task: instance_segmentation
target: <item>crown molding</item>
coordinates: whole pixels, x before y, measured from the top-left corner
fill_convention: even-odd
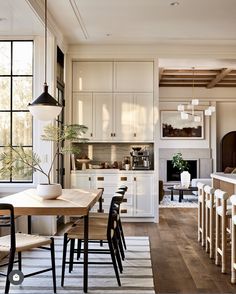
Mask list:
[[[47,16],[47,25],[48,29],[55,37],[60,48],[65,54],[66,50],[67,52],[68,44],[64,36],[58,26],[56,22],[50,12],[51,11],[48,11]],[[25,0],[27,4],[28,4],[32,11],[42,24],[44,27],[44,18],[45,14],[44,7],[44,0]]]

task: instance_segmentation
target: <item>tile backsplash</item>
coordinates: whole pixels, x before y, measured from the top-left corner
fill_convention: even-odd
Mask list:
[[[81,152],[76,158],[82,158],[86,156],[91,160],[90,164],[100,164],[101,162],[105,162],[111,167],[114,162],[118,162],[120,166],[121,165],[125,156],[129,156],[131,159],[130,152],[133,147],[141,147],[142,149],[146,147],[149,150],[150,154],[151,165],[151,169],[153,169],[154,155],[153,144],[151,143],[143,144],[145,143],[136,143],[134,144],[128,143],[79,143],[76,145],[80,148]],[[76,161],[74,168],[81,169],[81,165]],[[72,166],[73,168],[73,161]]]

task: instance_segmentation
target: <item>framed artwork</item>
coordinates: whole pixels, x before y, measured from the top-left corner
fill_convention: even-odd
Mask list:
[[[161,139],[204,139],[204,118],[203,111],[195,111],[194,113],[197,115],[201,118],[200,122],[195,122],[192,115],[189,115],[189,119],[185,120],[181,119],[181,116],[179,111],[161,111]]]

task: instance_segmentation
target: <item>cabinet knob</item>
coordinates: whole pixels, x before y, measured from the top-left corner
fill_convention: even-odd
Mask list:
[[[134,133],[134,137],[136,137],[136,133]]]
[[[134,177],[134,181],[136,181],[136,177]]]

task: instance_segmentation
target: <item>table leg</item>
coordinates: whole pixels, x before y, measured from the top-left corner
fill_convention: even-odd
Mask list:
[[[173,190],[171,190],[171,201],[173,201]]]
[[[179,202],[181,202],[183,198],[183,191],[179,190]]]
[[[31,234],[32,230],[31,222],[32,218],[31,215],[28,215],[27,226],[28,224],[28,234]]]
[[[84,218],[84,271],[83,288],[85,293],[87,293],[88,289],[88,238],[89,220],[89,215],[85,215]]]

